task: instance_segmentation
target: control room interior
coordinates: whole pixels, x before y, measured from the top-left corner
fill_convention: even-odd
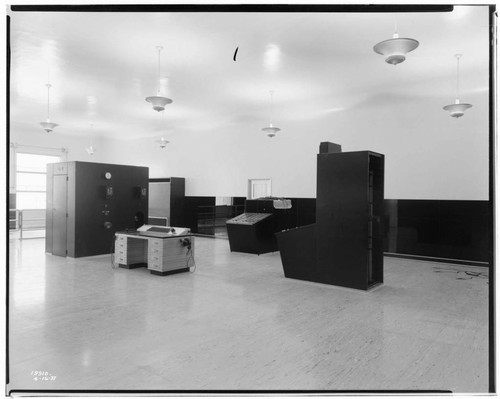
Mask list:
[[[8,186],[6,394],[158,393],[412,393],[495,393],[493,175],[494,145],[494,5],[334,5],[92,5],[27,6],[15,3],[7,8],[7,82]]]

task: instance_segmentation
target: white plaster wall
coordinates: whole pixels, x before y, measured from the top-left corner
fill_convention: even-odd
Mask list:
[[[341,144],[343,151],[371,150],[385,154],[385,198],[410,199],[443,199],[488,200],[488,92],[476,92],[467,99],[474,105],[463,118],[450,118],[442,108],[442,99],[408,98],[403,101],[373,101],[345,110],[317,116],[313,119],[301,120],[299,116],[275,122],[283,130],[273,139],[267,138],[261,129],[265,124],[232,123],[216,128],[194,131],[178,131],[164,135],[171,143],[161,150],[151,137],[131,141],[106,139],[106,131],[92,141],[97,153],[91,157],[83,150],[90,145],[90,139],[67,134],[62,125],[48,135],[36,126],[26,128],[12,127],[10,141],[25,144],[68,148],[68,160],[74,160],[144,166],[150,167],[150,177],[186,177],[186,195],[199,196],[246,196],[248,178],[272,178],[273,196],[316,197],[316,156],[321,141],[329,141]]]
[[[341,144],[343,151],[371,150],[385,154],[385,197],[401,199],[442,199],[487,200],[489,191],[488,182],[488,98],[486,92],[476,94],[471,101],[474,105],[465,116],[459,119],[452,118],[443,110],[441,102],[422,99],[395,103],[391,106],[374,104],[361,108],[337,112],[307,121],[289,121],[278,124],[283,129],[276,138],[269,139],[260,130],[264,125],[243,125],[196,132],[178,131],[167,137],[171,142],[166,149],[159,149],[152,138],[118,143],[107,143],[107,162],[150,166],[150,177],[186,177],[186,195],[246,196],[248,178],[272,178],[273,196],[316,197],[316,156],[321,141],[329,141]]]
[[[67,161],[101,162],[106,163],[107,156],[103,151],[97,151],[92,157],[84,150],[91,145],[96,149],[102,148],[101,139],[77,136],[69,134],[62,128],[57,127],[53,132],[49,133],[44,132],[40,125],[34,123],[33,125],[21,126],[12,125],[10,130],[9,139],[10,142],[20,146],[31,146],[55,148],[65,148],[67,151]]]

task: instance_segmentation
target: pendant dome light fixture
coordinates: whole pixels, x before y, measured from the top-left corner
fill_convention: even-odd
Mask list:
[[[417,40],[409,38],[400,38],[397,29],[397,24],[395,21],[395,30],[392,38],[381,42],[377,44],[372,49],[377,53],[385,56],[385,61],[389,64],[396,65],[403,62],[406,58],[406,54],[414,50],[419,46],[419,42]]]
[[[164,110],[165,106],[173,102],[172,100],[166,97],[160,96],[161,77],[160,74],[161,69],[160,66],[160,54],[163,47],[161,46],[157,46],[158,54],[158,86],[157,95],[148,97],[144,100],[152,104],[154,110],[159,112]]]
[[[456,54],[455,56],[457,60],[457,73],[456,90],[456,94],[455,103],[443,107],[443,109],[449,112],[451,117],[457,118],[462,117],[467,109],[473,106],[470,104],[464,103],[460,103],[459,96],[459,61],[462,55],[463,54]]]
[[[271,138],[275,136],[277,132],[279,132],[281,129],[277,127],[273,126],[272,120],[273,114],[273,97],[274,91],[271,90],[270,93],[271,100],[270,115],[270,123],[268,127],[262,128],[262,131],[266,132],[267,136]]]
[[[162,136],[161,139],[156,141],[157,144],[158,142],[159,147],[162,149],[166,148],[166,147],[169,142],[170,141],[165,140],[164,136],[163,138]]]
[[[46,84],[47,90],[47,118],[45,122],[40,122],[40,124],[47,133],[48,133],[52,132],[55,127],[59,125],[50,121],[50,91],[51,85],[52,84],[48,83]]]

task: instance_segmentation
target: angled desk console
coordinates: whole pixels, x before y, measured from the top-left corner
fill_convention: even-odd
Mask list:
[[[114,261],[119,267],[129,269],[147,266],[151,273],[157,275],[167,275],[177,273],[190,271],[190,267],[195,266],[194,257],[194,238],[188,228],[151,226],[145,225],[140,228],[136,231],[123,231],[115,233],[115,256]]]
[[[230,247],[231,252],[239,252],[261,254],[271,252],[275,250],[272,214],[268,213],[243,213],[227,221],[226,222]]]

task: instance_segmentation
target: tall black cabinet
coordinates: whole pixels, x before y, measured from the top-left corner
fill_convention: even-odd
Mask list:
[[[383,216],[383,210],[384,156],[370,151],[318,154],[317,165],[317,213],[316,222],[317,244],[316,249],[318,268],[325,271],[325,276],[330,283],[354,288],[367,289],[376,284],[383,282],[383,256],[381,223]]]
[[[325,146],[323,142],[317,157],[317,185],[316,224],[277,233],[277,237],[285,275],[287,277],[359,289],[367,290],[383,282],[383,231],[382,227],[384,190],[384,155],[370,151],[348,152],[340,153],[340,146]]]

